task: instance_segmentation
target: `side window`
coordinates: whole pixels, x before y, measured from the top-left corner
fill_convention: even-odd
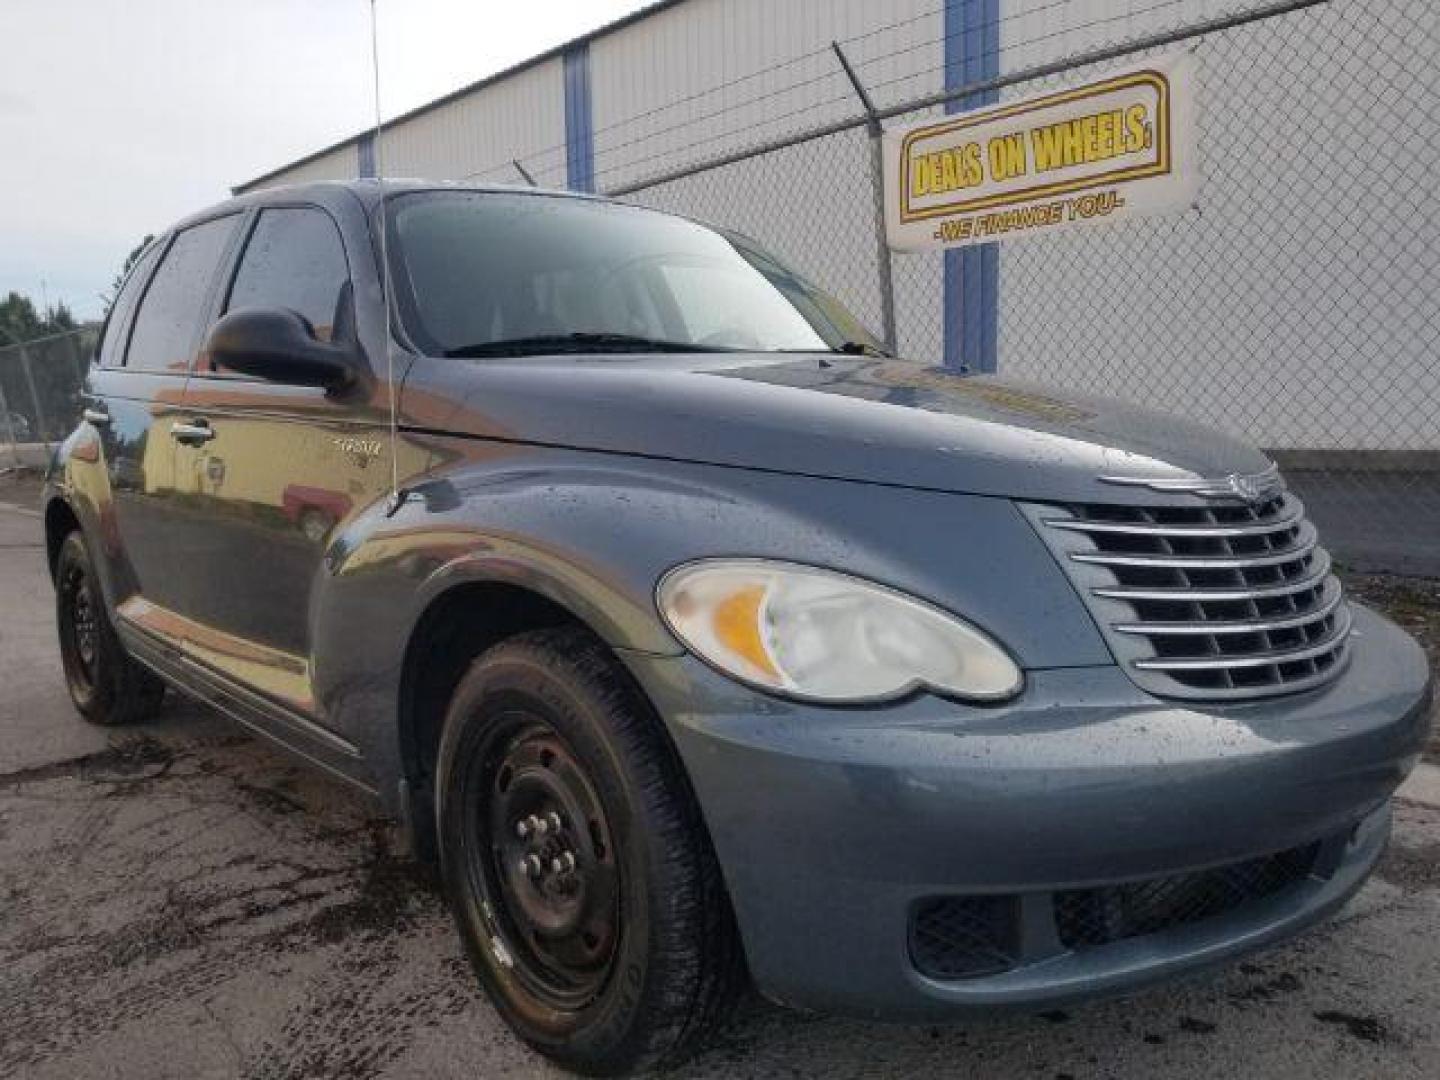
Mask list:
[[[146,250],[132,268],[108,313],[99,346],[99,364],[108,367],[118,366],[123,361],[124,345],[136,303],[163,246],[155,244]]]
[[[339,315],[339,304],[349,302],[345,286],[350,276],[339,234],[330,216],[319,209],[297,208],[264,209],[245,249],[227,304],[227,311],[250,307],[281,308],[296,311],[309,322],[319,340],[330,340]]]
[[[126,362],[129,368],[182,373],[188,370],[195,349],[197,332],[205,313],[202,309],[215,271],[238,222],[236,214],[191,227],[179,233],[162,260],[141,303],[130,338]]]

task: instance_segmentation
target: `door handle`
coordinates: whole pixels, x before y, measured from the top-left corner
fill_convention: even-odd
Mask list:
[[[88,407],[82,410],[82,416],[83,420],[97,427],[103,427],[110,424],[111,418],[108,413],[100,409]]]
[[[198,445],[213,439],[216,434],[207,421],[200,419],[189,422],[175,422],[169,431],[173,439],[183,444],[190,445]]]

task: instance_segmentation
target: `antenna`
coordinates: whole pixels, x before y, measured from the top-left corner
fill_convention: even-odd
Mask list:
[[[389,414],[388,424],[390,445],[391,485],[388,514],[394,514],[404,502],[399,483],[397,389],[395,384],[391,318],[391,287],[384,182],[383,141],[378,33],[377,0],[369,0],[375,118],[374,137],[374,155],[375,177],[380,194],[379,209],[379,231],[380,279],[384,317],[384,338]]]

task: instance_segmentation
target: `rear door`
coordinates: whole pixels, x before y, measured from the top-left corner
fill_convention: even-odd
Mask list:
[[[193,528],[193,508],[185,506],[175,483],[176,446],[171,429],[185,420],[181,399],[223,261],[237,234],[241,215],[233,214],[186,227],[147,250],[128,279],[110,315],[101,344],[100,362],[90,379],[85,419],[99,434],[107,491],[91,493],[100,514],[105,576],[122,615],[136,620],[141,614],[184,609],[192,585],[185,556]]]
[[[203,356],[186,388],[186,413],[208,436],[179,451],[176,480],[187,504],[195,506],[206,524],[186,555],[202,569],[203,586],[186,613],[199,624],[190,634],[208,663],[305,716],[316,713],[311,684],[310,597],[323,571],[323,553],[349,518],[387,494],[389,486],[389,437],[382,410],[367,392],[333,394],[319,388],[283,384],[218,370]],[[339,227],[329,213],[316,205],[263,207],[252,223],[218,314],[245,308],[284,308],[300,313],[321,341],[355,324],[349,260]]]

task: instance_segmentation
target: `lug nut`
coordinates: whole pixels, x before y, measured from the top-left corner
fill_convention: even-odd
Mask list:
[[[530,834],[531,827],[527,818],[516,823],[515,830],[517,837],[523,840]]]
[[[558,832],[562,830],[564,826],[563,818],[555,811],[551,811],[545,815],[545,821],[551,830]]]
[[[532,829],[537,835],[544,836],[552,829],[550,823],[546,818],[542,818],[532,815],[526,819],[530,824]]]
[[[550,865],[553,873],[564,873],[573,870],[576,865],[576,860],[573,852],[566,850],[560,856],[553,858]]]
[[[541,862],[538,856],[531,854],[524,857],[520,863],[520,869],[523,874],[533,879],[539,877],[543,869]]]

